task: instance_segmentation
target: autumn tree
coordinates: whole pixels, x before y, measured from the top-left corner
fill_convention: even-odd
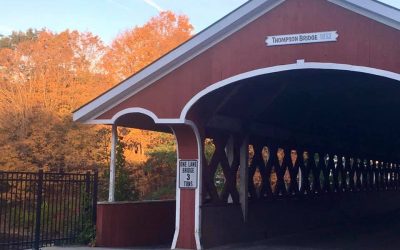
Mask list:
[[[83,33],[68,30],[58,34],[43,30],[38,33],[35,39],[22,39],[11,48],[7,47],[0,49],[0,142],[2,154],[1,161],[6,162],[10,165],[28,168],[33,166],[54,165],[62,166],[73,164],[66,163],[68,157],[69,145],[77,145],[72,140],[69,133],[82,133],[90,137],[88,132],[84,132],[81,128],[77,129],[72,122],[71,112],[80,105],[107,88],[107,75],[101,71],[99,64],[105,48],[99,38],[89,33]],[[85,159],[94,160],[94,156],[87,155]],[[90,144],[84,149],[90,149]],[[75,155],[81,154],[76,150]],[[85,137],[81,134],[78,138]]]
[[[184,15],[177,15],[170,11],[164,11],[157,16],[150,19],[147,23],[140,27],[135,27],[122,33],[113,41],[104,58],[104,68],[113,76],[115,81],[120,81],[135,73],[190,38],[193,28],[189,21],[188,17]]]
[[[70,115],[73,110],[99,92],[100,83],[104,81],[105,75],[99,72],[97,65],[102,54],[105,49],[99,38],[89,33],[80,33],[76,31],[71,31],[67,31],[57,34],[46,31],[40,32],[37,39],[24,41],[18,44],[15,49],[0,49],[0,82],[2,89],[0,101],[2,109],[6,108],[7,112],[23,116],[22,121],[26,120],[27,116],[34,109],[44,109],[61,115],[66,114]],[[5,125],[9,122],[2,119],[0,124]],[[1,118],[5,118],[6,114],[1,114]]]

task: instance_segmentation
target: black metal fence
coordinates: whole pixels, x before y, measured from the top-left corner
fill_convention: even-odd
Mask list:
[[[66,173],[44,173],[41,169],[38,173],[28,172],[0,172],[0,249],[24,249],[31,248],[38,249],[43,246],[71,244],[77,242],[85,231],[93,227],[96,220],[96,214],[97,192],[98,176],[97,172],[84,174]]]

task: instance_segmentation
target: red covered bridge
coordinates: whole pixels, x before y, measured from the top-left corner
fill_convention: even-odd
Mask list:
[[[400,208],[400,114],[400,10],[372,0],[251,0],[155,62],[74,112],[74,121],[90,124],[108,124],[113,126],[113,150],[111,154],[111,172],[113,174],[117,125],[121,126],[174,133],[178,147],[175,234],[171,238],[172,248],[198,249],[234,241],[252,240],[333,223]],[[212,138],[217,149],[209,163],[204,159],[204,138]],[[214,174],[219,163],[226,179],[222,193],[218,194],[214,182]],[[262,186],[257,193],[252,178],[257,168],[261,172]],[[254,155],[249,162],[249,145],[253,145]],[[113,201],[112,178],[111,174],[110,201]],[[285,174],[289,175],[290,183],[284,182]],[[157,231],[157,223],[152,228]],[[259,199],[263,202],[252,202]]]

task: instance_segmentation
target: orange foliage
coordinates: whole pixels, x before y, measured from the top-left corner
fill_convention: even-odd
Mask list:
[[[72,111],[120,81],[139,70],[188,39],[193,29],[187,17],[167,11],[160,14],[141,27],[136,27],[121,34],[115,39],[110,47],[105,46],[99,38],[89,32],[67,31],[59,33],[43,30],[18,42],[9,47],[0,48],[0,166],[36,166],[46,164],[65,166],[80,165],[107,164],[108,152],[105,152],[108,146],[103,144],[108,132],[101,127],[90,127],[72,123]],[[148,131],[128,130],[123,138],[133,152],[129,158],[136,158],[140,161],[146,160],[143,153],[159,141],[159,135]]]
[[[176,15],[170,11],[160,12],[160,15],[152,18],[146,24],[141,27],[135,27],[122,33],[113,41],[104,58],[104,68],[114,77],[115,81],[120,81],[133,74],[138,71],[190,38],[193,27],[189,22],[188,17],[183,15]]]
[[[59,34],[55,34],[49,31],[40,31],[37,40],[20,42],[15,49],[0,49],[0,75],[2,91],[0,100],[2,108],[6,108],[7,112],[11,111],[21,113],[31,112],[35,108],[44,109],[48,111],[59,113],[69,113],[90,98],[99,93],[97,83],[105,81],[106,75],[101,73],[97,68],[105,48],[99,38],[89,33],[81,33],[67,30]],[[108,86],[103,86],[103,90]]]

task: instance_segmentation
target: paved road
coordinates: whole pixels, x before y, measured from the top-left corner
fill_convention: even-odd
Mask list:
[[[213,248],[213,250],[219,249],[258,250],[264,249],[273,250],[381,250],[400,250],[400,212],[394,214],[372,218],[367,221],[360,221],[355,223],[317,230],[304,232],[297,234],[255,242],[242,244],[236,244]],[[106,248],[67,247],[50,247],[45,250],[71,250],[75,249],[84,250],[111,250]],[[170,248],[166,247],[132,248],[136,250],[154,249],[161,250]]]

